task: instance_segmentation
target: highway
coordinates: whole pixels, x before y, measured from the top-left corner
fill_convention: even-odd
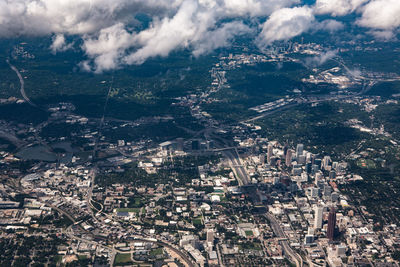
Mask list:
[[[148,242],[153,243],[158,245],[169,249],[173,251],[180,256],[183,261],[190,267],[197,267],[197,264],[196,264],[184,253],[180,251],[180,250],[169,244],[161,241],[154,241],[147,239],[135,239],[136,241],[143,242]]]
[[[340,60],[332,59],[335,62],[341,65],[353,78],[358,79],[362,79],[363,83],[362,89],[358,92],[348,95],[327,95],[315,96],[311,99],[304,99],[304,101],[299,101],[295,103],[289,103],[272,110],[267,111],[249,119],[243,121],[240,123],[246,123],[253,122],[260,119],[272,114],[294,107],[304,104],[319,103],[329,101],[342,100],[351,99],[355,97],[360,96],[366,93],[373,88],[374,85],[380,82],[388,82],[399,81],[399,78],[394,78],[388,79],[380,78],[382,79],[370,78],[364,77],[360,75],[357,75],[352,71],[342,62]]]
[[[303,267],[303,260],[300,255],[293,251],[289,244],[287,240],[282,240],[281,243],[283,248],[286,255],[289,256],[293,263],[294,261],[296,265],[296,267]],[[271,227],[276,236],[280,238],[284,238],[286,237],[279,223],[275,217],[275,216],[267,212],[266,216],[269,221],[270,221],[271,225]]]
[[[204,133],[205,138],[214,140],[216,150],[221,152],[224,157],[229,161],[229,164],[237,179],[240,186],[250,184],[251,180],[244,166],[236,147],[232,145],[232,141],[227,140],[220,137],[215,134],[215,129],[210,129]]]
[[[10,67],[17,75],[19,79],[20,83],[20,92],[25,101],[29,104],[34,107],[37,107],[37,105],[32,102],[27,95],[25,91],[25,86],[23,78],[18,69],[9,62],[9,60],[6,60],[7,63]]]
[[[250,178],[247,173],[243,165],[237,150],[236,148],[232,149],[224,150],[222,153],[229,161],[230,166],[237,178],[240,186],[246,185],[250,183]]]
[[[138,242],[146,242],[156,244],[163,247],[167,248],[173,251],[180,256],[182,260],[186,263],[187,266],[192,267],[197,267],[197,264],[194,263],[189,256],[172,245],[162,241],[149,239],[142,237],[138,237],[138,233],[135,233],[134,240]],[[73,232],[71,226],[66,229],[65,234],[67,234],[70,238],[91,244],[93,244],[109,250],[111,251],[113,256],[110,259],[110,263],[113,264],[113,259],[118,251],[117,249],[106,246],[97,242],[93,240],[86,239],[76,236]],[[55,206],[51,205],[47,203],[46,205],[52,208],[62,214],[68,218],[76,225],[82,230],[93,237],[103,241],[105,238],[95,235],[91,232],[86,231],[80,224],[76,222],[75,218],[68,213],[61,209]],[[135,251],[119,251],[122,253],[131,253]],[[92,217],[94,217],[93,215],[92,213]]]

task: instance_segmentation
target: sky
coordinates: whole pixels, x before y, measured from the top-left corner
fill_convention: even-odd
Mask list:
[[[354,13],[354,19],[350,23],[351,27],[356,27],[376,39],[392,40],[400,32],[400,0],[317,0],[313,1],[291,0],[83,0],[0,0],[0,38],[9,38],[25,36],[36,36],[51,37],[53,41],[49,51],[54,54],[63,52],[73,48],[75,44],[67,42],[72,36],[80,40],[79,47],[84,53],[86,58],[79,64],[83,70],[100,73],[133,64],[138,65],[153,57],[167,57],[171,52],[187,49],[196,57],[210,53],[218,48],[229,47],[238,36],[246,35],[254,36],[253,41],[261,50],[279,41],[287,41],[304,33],[311,33],[317,31],[326,31],[333,34],[350,26],[341,23],[341,18]],[[150,23],[144,27],[139,17],[149,18]]]

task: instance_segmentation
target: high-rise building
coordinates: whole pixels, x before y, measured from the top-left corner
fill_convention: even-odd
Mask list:
[[[323,168],[326,170],[328,169],[331,162],[331,160],[330,156],[324,156],[322,163],[323,164]]]
[[[259,159],[260,162],[263,166],[265,163],[265,154],[260,154]]]
[[[267,153],[267,161],[270,165],[271,163],[271,159],[273,155],[273,147],[270,143],[268,146]]]
[[[329,213],[328,218],[328,223],[327,236],[329,240],[329,241],[333,241],[335,237],[336,219],[336,213],[335,208],[332,207]]]
[[[325,209],[321,206],[316,206],[314,211],[315,211],[314,225],[314,229],[320,229],[322,228],[323,216],[323,209]]]
[[[286,157],[287,152],[289,148],[290,147],[286,144],[285,143],[283,150],[285,158]]]
[[[312,163],[310,162],[306,164],[306,170],[307,174],[310,174],[312,170]]]
[[[314,164],[318,166],[319,170],[320,169],[322,164],[322,160],[320,159],[315,159],[314,162]]]
[[[305,155],[299,155],[297,159],[297,161],[299,164],[303,164],[302,165],[306,163],[306,159]]]
[[[292,155],[293,151],[290,149],[289,148],[286,154],[285,163],[286,161],[286,166],[290,167],[291,165],[292,159]]]
[[[312,245],[310,244],[314,243],[314,236],[312,235],[308,235],[308,234],[305,236],[304,245],[308,246],[306,245]]]
[[[312,198],[318,198],[320,194],[320,188],[316,187],[312,187],[310,191],[311,192],[310,195]]]
[[[339,200],[339,194],[337,192],[333,192],[331,195],[331,201],[334,202],[338,202]]]
[[[336,170],[336,169],[338,166],[338,162],[332,162],[332,169]]]
[[[324,188],[322,189],[324,189],[323,193],[324,191],[323,195],[324,193],[325,198],[330,198],[332,193],[332,189],[330,185],[328,184],[324,184]]]
[[[296,158],[297,158],[301,155],[303,155],[304,147],[304,145],[302,144],[298,144],[296,148]]]
[[[320,172],[316,172],[315,175],[315,184],[318,184],[318,181],[324,181],[323,176],[324,175]]]

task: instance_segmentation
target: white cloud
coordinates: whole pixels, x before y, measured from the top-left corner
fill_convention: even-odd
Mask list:
[[[99,34],[96,38],[91,38],[85,37],[83,42],[82,48],[86,53],[88,57],[94,61],[94,66],[90,67],[89,62],[83,63],[84,69],[88,70],[91,69],[95,70],[97,72],[107,71],[108,70],[117,68],[121,63],[121,57],[125,55],[125,51],[129,48],[135,43],[134,36],[126,31],[122,22],[112,26],[101,30]]]
[[[192,46],[194,46],[193,56],[198,56],[209,53],[209,52],[222,47],[226,47],[230,46],[231,41],[235,35],[240,35],[251,32],[250,28],[242,23],[235,21],[237,22],[226,23],[221,27],[213,31],[209,31],[205,33],[204,37]]]
[[[84,34],[96,32],[103,28],[111,26],[118,22],[128,22],[136,12],[145,12],[161,14],[166,11],[176,9],[181,1],[177,0],[111,0],[23,0],[0,0],[0,36],[27,35],[45,35],[54,33],[75,34]]]
[[[374,0],[369,3],[363,8],[362,13],[362,17],[356,22],[361,26],[386,31],[386,36],[388,30],[393,30],[398,27],[400,27],[400,0]]]
[[[255,16],[263,16],[270,15],[272,12],[282,8],[292,6],[296,4],[300,3],[300,0],[261,0],[263,1],[257,0],[223,0],[224,5],[221,5],[222,10],[228,14],[231,14],[235,16],[246,16],[246,15],[254,17]],[[210,0],[213,2],[218,2],[214,1]]]
[[[25,35],[46,36],[53,36],[53,42],[50,48],[53,53],[61,52],[73,47],[65,41],[68,36],[73,35],[83,41],[82,49],[88,57],[80,64],[83,69],[100,72],[117,68],[125,64],[141,64],[150,57],[167,56],[173,51],[180,49],[190,49],[195,57],[229,45],[236,36],[251,32],[261,31],[256,41],[260,47],[264,47],[276,41],[287,40],[308,31],[323,30],[334,32],[345,27],[341,22],[331,19],[318,22],[314,15],[329,14],[333,16],[341,16],[355,11],[363,13],[357,24],[369,28],[376,38],[387,38],[393,35],[393,30],[400,26],[400,0],[316,0],[316,4],[312,6],[302,5],[302,0],[0,0],[0,38]],[[136,31],[139,22],[134,16],[142,12],[152,19],[149,27]],[[253,26],[263,19],[267,21],[261,27]],[[253,29],[245,25],[247,18],[252,21]]]
[[[329,19],[328,19],[317,23],[316,24],[314,28],[317,30],[321,30],[331,32],[331,33],[337,31],[341,30],[345,27],[343,23],[335,20]]]
[[[58,52],[62,52],[72,48],[73,47],[73,43],[67,44],[66,41],[65,36],[62,34],[58,34],[53,37],[53,41],[51,46],[50,47],[51,50],[53,54],[56,54]]]
[[[147,58],[157,56],[166,56],[173,50],[177,48],[183,48],[188,47],[190,39],[194,38],[200,29],[197,27],[205,27],[208,25],[204,25],[197,24],[194,20],[195,13],[198,6],[195,1],[185,1],[182,5],[179,10],[173,18],[165,18],[160,21],[155,21],[152,26],[148,29],[138,33],[135,39],[141,47],[138,50],[131,54],[125,59],[128,64],[142,64]],[[202,18],[207,20],[207,17]],[[203,23],[207,23],[205,20]]]
[[[321,65],[332,59],[337,55],[337,51],[335,50],[330,50],[314,57],[308,58],[305,61],[305,65],[309,67],[316,67]]]
[[[264,23],[262,31],[257,41],[260,47],[265,47],[263,46],[269,45],[275,41],[283,40],[287,40],[299,35],[307,31],[311,28],[312,24],[315,20],[312,9],[306,6],[301,7],[289,8],[284,8],[276,11],[272,13],[268,20]]]
[[[0,0],[0,37],[7,37],[25,35],[48,36],[55,36],[50,48],[53,53],[64,51],[71,46],[65,42],[66,35],[74,35],[82,38],[83,42],[82,48],[88,57],[81,65],[86,69],[100,72],[116,68],[123,64],[140,64],[148,58],[158,56],[166,56],[172,51],[185,48],[192,49],[195,56],[207,53],[221,47],[229,46],[232,39],[236,36],[251,31],[244,23],[242,19],[268,16],[279,9],[299,4],[301,0],[111,0]],[[133,26],[139,23],[135,18],[135,14],[143,13],[153,19],[149,27],[141,31],[135,32]],[[221,20],[227,21],[221,25]]]
[[[377,39],[381,41],[389,41],[395,39],[395,33],[393,31],[389,30],[375,30],[367,32],[372,35]]]
[[[342,16],[353,12],[363,4],[369,1],[370,0],[316,0],[315,6],[314,8],[315,10],[315,14],[330,14],[333,16]]]
[[[193,50],[193,55],[198,56],[207,53],[221,47],[229,46],[229,41],[236,36],[250,31],[250,29],[242,23],[237,21],[223,24],[218,27],[215,14],[202,7],[195,1],[185,1],[180,7],[176,14],[171,18],[155,19],[149,28],[137,33],[129,33],[124,29],[122,24],[101,31],[99,37],[85,40],[83,48],[95,64],[91,67],[98,72],[115,68],[121,64],[141,64],[149,58],[159,56],[166,57],[173,51],[177,49],[189,48]],[[87,68],[87,64],[83,65]]]

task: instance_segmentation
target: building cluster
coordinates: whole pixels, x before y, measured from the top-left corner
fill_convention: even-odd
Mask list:
[[[299,266],[360,266],[376,264],[380,266],[398,266],[393,256],[400,245],[400,231],[395,224],[378,225],[366,208],[355,204],[341,189],[352,183],[363,181],[363,177],[352,173],[346,160],[360,159],[360,164],[370,164],[362,157],[379,151],[354,152],[346,158],[323,154],[318,147],[308,148],[302,144],[289,144],[271,140],[259,133],[260,127],[247,122],[233,125],[222,125],[201,108],[201,104],[213,101],[212,94],[227,86],[226,71],[242,66],[268,62],[296,61],[289,55],[293,53],[320,55],[323,49],[315,44],[290,43],[268,55],[230,55],[222,58],[211,70],[212,84],[206,91],[177,98],[174,104],[188,107],[193,118],[206,128],[190,138],[177,138],[162,142],[143,138],[135,140],[104,133],[122,130],[128,132],[144,125],[175,120],[170,116],[145,118],[132,122],[111,121],[87,118],[73,114],[75,107],[67,102],[49,107],[50,119],[36,126],[0,122],[5,130],[0,130],[0,137],[7,139],[21,151],[14,154],[7,145],[0,146],[0,170],[4,182],[0,186],[0,238],[7,239],[37,236],[54,236],[63,242],[54,248],[61,265],[84,259],[94,262],[104,261],[115,265],[152,264],[159,266],[287,266],[289,261]],[[252,108],[260,116],[289,105],[337,100],[337,96],[284,98]],[[333,75],[340,69],[332,69],[313,77],[313,82],[328,82],[347,87],[351,85],[347,78]],[[376,108],[375,100],[352,97],[344,100],[363,106],[368,112]],[[353,120],[346,122],[353,127],[365,127],[361,122]],[[30,160],[34,162],[24,169],[22,163]],[[370,131],[385,135],[384,129]],[[56,130],[59,124],[64,126]]]

